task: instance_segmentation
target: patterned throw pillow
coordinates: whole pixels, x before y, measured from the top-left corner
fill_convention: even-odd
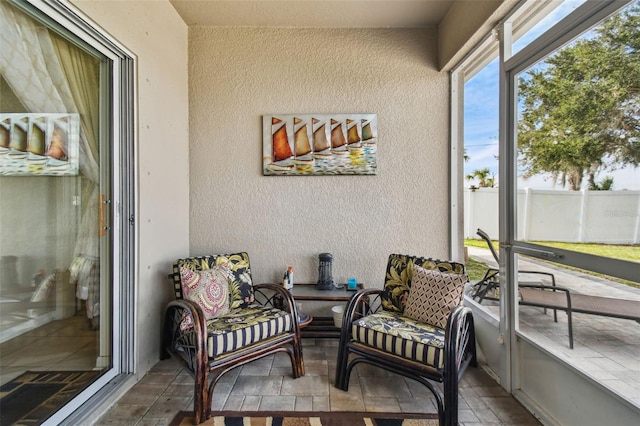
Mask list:
[[[445,328],[451,310],[460,304],[464,286],[468,279],[466,274],[444,273],[438,271],[426,269],[413,264],[413,274],[412,283],[405,309],[404,316],[433,325],[440,328]]]
[[[225,265],[218,265],[208,269],[199,271],[195,271],[186,267],[180,267],[180,277],[182,285],[182,294],[186,300],[190,300],[198,304],[202,309],[205,315],[206,320],[210,320],[224,314],[229,313],[229,279],[230,273],[229,268]],[[181,324],[181,328],[183,331],[191,326],[191,317],[186,317]]]
[[[381,296],[381,301],[382,305],[385,310],[402,314],[405,309],[406,303],[411,286],[413,271],[412,267],[414,264],[426,269],[461,274],[465,271],[463,264],[446,260],[398,254],[390,254],[388,260],[384,286]]]
[[[230,254],[224,254],[177,259],[173,265],[173,272],[170,276],[173,282],[176,299],[183,299],[182,284],[180,273],[180,268],[185,267],[194,271],[207,270],[220,265],[224,265],[230,269],[229,286],[229,292],[230,308],[234,309],[247,306],[254,302],[254,295],[248,254],[245,252]]]

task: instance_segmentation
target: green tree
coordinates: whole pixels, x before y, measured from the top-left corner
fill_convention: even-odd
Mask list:
[[[595,179],[596,173],[629,165],[638,166],[640,162],[640,3],[636,1],[631,7],[605,21],[591,36],[587,36],[560,50],[524,75],[519,82],[521,107],[518,133],[519,161],[526,177],[538,174],[548,174],[557,182],[579,191],[585,174],[590,186],[597,186]]]

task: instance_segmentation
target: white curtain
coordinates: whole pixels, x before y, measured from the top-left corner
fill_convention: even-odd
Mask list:
[[[99,315],[99,291],[95,290],[99,283],[99,238],[99,167],[98,163],[99,89],[98,61],[56,36],[51,35],[45,27],[4,2],[0,2],[0,73],[26,108],[31,112],[54,113],[79,113],[81,120],[80,145],[80,173],[88,179],[83,195],[83,212],[72,264],[70,268],[72,279],[77,282],[77,296],[87,301],[87,315],[90,319]]]

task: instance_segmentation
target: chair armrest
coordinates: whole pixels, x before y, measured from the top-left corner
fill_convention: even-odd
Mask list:
[[[297,310],[297,306],[291,293],[279,284],[267,283],[260,284],[255,284],[253,287],[255,297],[255,301],[262,306],[269,306],[287,311],[292,314],[292,322],[294,330],[299,330],[299,319]]]
[[[451,311],[446,326],[444,347],[445,355],[445,368],[452,369],[449,374],[456,375],[458,380],[469,363],[475,366],[476,362],[475,331],[474,326],[474,322],[471,309],[464,306],[458,306]]]
[[[347,304],[344,312],[341,331],[341,342],[346,342],[351,337],[351,326],[352,322],[361,317],[375,313],[381,309],[380,296],[383,291],[379,289],[361,289],[352,295]]]
[[[358,318],[378,312],[381,308],[381,303],[375,303],[377,302],[384,290],[376,289],[361,289],[352,295],[345,309],[345,315],[344,319],[346,319],[350,322]]]
[[[166,351],[180,357],[187,364],[191,371],[195,371],[195,366],[198,361],[198,357],[207,357],[207,336],[206,319],[203,310],[197,303],[187,300],[173,300],[168,303],[165,309],[165,318],[163,342],[163,352]],[[187,318],[191,318],[193,326],[188,329],[183,331],[180,326],[182,322]]]

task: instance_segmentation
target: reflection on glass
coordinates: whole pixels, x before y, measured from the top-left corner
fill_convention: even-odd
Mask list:
[[[100,152],[99,148],[100,120],[100,60],[46,28],[40,23],[0,0],[2,40],[13,47],[0,61],[0,224],[0,385],[12,384],[4,389],[21,389],[15,383],[39,380],[54,384],[46,398],[57,403],[44,407],[32,406],[27,411],[38,412],[44,420],[92,383],[111,365],[109,299],[110,286],[102,271],[101,260],[107,259],[108,243],[98,233],[99,194],[107,192],[100,180]],[[11,410],[3,408],[3,424],[21,423],[27,407],[14,395]]]

